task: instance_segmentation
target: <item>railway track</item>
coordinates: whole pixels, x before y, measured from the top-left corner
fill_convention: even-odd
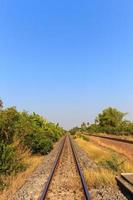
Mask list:
[[[92,136],[100,138],[109,139],[107,140],[112,140],[125,143],[132,144],[133,144],[133,141],[131,140],[124,139],[120,138],[117,138],[106,136],[95,135],[93,134]]]
[[[69,136],[65,136],[60,145],[58,153],[52,168],[48,179],[46,184],[45,185],[39,200],[57,200],[55,199],[62,200],[90,200],[90,196],[87,187],[86,183],[79,164],[75,148],[72,140]]]

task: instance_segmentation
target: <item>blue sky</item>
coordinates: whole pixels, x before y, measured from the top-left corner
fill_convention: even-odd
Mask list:
[[[92,122],[97,114],[105,108],[109,106],[116,107],[122,111],[129,112],[128,118],[133,120],[133,11],[133,0],[83,0],[85,1],[75,0],[71,1],[53,0],[49,1],[37,0],[20,1],[16,0],[1,0],[0,3],[0,96],[3,100],[6,107],[14,105],[20,110],[34,111],[45,116],[49,121],[59,122],[63,127],[68,128],[78,125],[83,121],[88,121]]]

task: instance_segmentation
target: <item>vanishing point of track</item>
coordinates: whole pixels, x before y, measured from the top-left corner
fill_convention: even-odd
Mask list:
[[[62,140],[60,144],[59,150],[56,158],[51,170],[51,172],[46,183],[39,200],[66,200],[73,200],[71,199],[78,200],[90,200],[90,198],[87,186],[82,172],[79,163],[74,145],[72,140],[69,136],[65,136]]]

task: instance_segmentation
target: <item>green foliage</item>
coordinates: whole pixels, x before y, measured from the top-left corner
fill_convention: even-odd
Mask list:
[[[17,155],[14,148],[10,147],[9,145],[4,143],[5,142],[1,142],[0,145],[0,174],[11,174],[12,172],[16,173],[21,170],[24,169],[24,164],[23,166],[21,162],[20,161],[20,160]]]
[[[31,150],[33,154],[37,153],[41,153],[43,155],[49,153],[53,146],[53,145],[52,141],[43,134],[33,133],[26,135],[24,139],[24,144]]]
[[[92,124],[87,128],[87,132],[92,133],[102,132],[102,128],[98,125],[96,124]]]
[[[103,111],[103,112],[99,114],[97,118],[96,119],[96,124],[99,128],[100,132],[103,132],[113,134],[124,134],[129,133],[127,134],[133,133],[133,123],[125,120],[123,119],[126,114],[127,113],[123,113],[114,108],[108,108],[104,110]]]
[[[79,132],[85,132],[89,134],[98,133],[103,133],[119,135],[133,135],[133,122],[125,120],[124,119],[126,113],[121,112],[115,108],[113,108],[109,107],[109,108],[103,110],[96,118],[95,123],[91,124],[87,123],[86,125],[84,122],[82,123],[80,128],[76,127],[71,130],[70,131],[71,134],[75,134]]]
[[[81,128],[84,132],[86,130],[87,126],[85,122],[84,121],[81,125]]]
[[[133,136],[133,123],[129,121],[125,120],[126,121],[121,122],[118,127],[118,132],[119,132],[125,135],[132,134]]]
[[[123,113],[114,108],[108,107],[110,108],[108,108],[102,111],[104,112],[100,113],[96,119],[96,121],[99,125],[104,127],[107,126],[112,127],[116,127],[123,121],[123,117],[127,114],[125,113]]]
[[[29,114],[26,112],[22,112],[20,113],[19,111],[19,117],[15,127],[15,136],[21,139],[22,141],[23,139],[26,135],[31,133],[34,132],[41,132],[44,128],[46,121],[45,119],[44,119],[40,116],[34,113],[33,114]]]
[[[71,135],[75,135],[77,132],[81,130],[79,127],[75,127],[69,131]]]
[[[0,100],[0,109],[4,108],[3,107],[3,103],[1,99]]]
[[[46,136],[50,138],[53,142],[56,142],[62,135],[63,129],[59,127],[60,126],[53,124],[55,123],[49,123],[49,122],[45,124],[45,126],[44,131]]]
[[[114,155],[113,154],[111,158],[100,163],[100,164],[106,168],[112,169],[114,171],[118,172],[119,171],[120,172],[121,171],[121,167],[125,161],[120,162],[118,158],[116,158],[118,157]]]
[[[7,143],[9,144],[13,142],[13,139],[15,131],[14,132],[15,128],[15,125],[18,119],[19,115],[19,114],[16,109],[15,107],[10,107],[12,108],[8,108],[4,110],[1,110],[0,113],[0,140],[2,140]]]
[[[4,109],[3,107],[3,103],[0,99],[0,174],[7,174],[16,173],[24,168],[24,164],[20,162],[20,157],[19,157],[22,147],[27,148],[34,154],[36,153],[39,154],[47,154],[53,147],[53,142],[55,142],[64,134],[64,130],[57,124],[51,123],[49,122],[41,116],[35,113],[29,114],[30,113],[24,111],[22,112],[18,112],[15,107],[8,108]],[[16,146],[17,142],[20,146]]]
[[[89,138],[87,136],[83,135],[81,135],[81,138],[86,141],[89,141]]]
[[[30,115],[26,112],[23,112],[19,114],[19,119],[17,123],[16,124],[16,129],[15,127],[16,135],[17,137],[21,138],[22,141],[25,137],[26,136],[33,133],[40,133],[41,137],[42,135],[41,133],[51,140],[51,141],[55,142],[62,136],[63,132],[64,132],[62,128],[61,128],[57,125],[53,123],[51,123],[47,121],[41,116],[38,115],[34,113]]]

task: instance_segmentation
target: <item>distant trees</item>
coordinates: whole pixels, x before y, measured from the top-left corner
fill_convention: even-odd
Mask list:
[[[1,99],[0,100],[0,109],[4,108],[3,107],[3,103]]]
[[[82,129],[78,127],[75,127],[70,130],[71,135],[76,135],[74,134],[81,130]]]
[[[124,118],[127,113],[124,113],[119,111],[115,108],[112,108],[110,107],[102,111],[102,113],[101,113],[97,116],[95,121],[98,127],[99,131],[105,132],[108,133],[118,133],[120,131],[120,127],[123,122],[124,122]]]
[[[115,108],[112,108],[110,107],[102,111],[102,113],[100,113],[96,119],[96,123],[100,125],[101,127],[103,127],[101,126],[106,127],[104,126],[109,127],[107,126],[111,127],[115,127],[119,126],[119,124],[123,121],[123,117],[127,114],[125,113],[123,113],[119,111]]]
[[[86,130],[87,126],[85,122],[84,121],[81,125],[81,129],[84,130]]]
[[[110,107],[105,109],[99,114],[98,115],[95,120],[95,123],[91,124],[87,123],[86,125],[85,122],[82,123],[80,128],[72,129],[73,134],[76,133],[76,129],[77,130],[81,132],[85,132],[83,131],[90,133],[97,133],[101,132],[102,133],[119,134],[132,134],[133,136],[133,122],[125,120],[124,117],[125,117],[127,113],[124,113],[115,108],[112,108]]]

